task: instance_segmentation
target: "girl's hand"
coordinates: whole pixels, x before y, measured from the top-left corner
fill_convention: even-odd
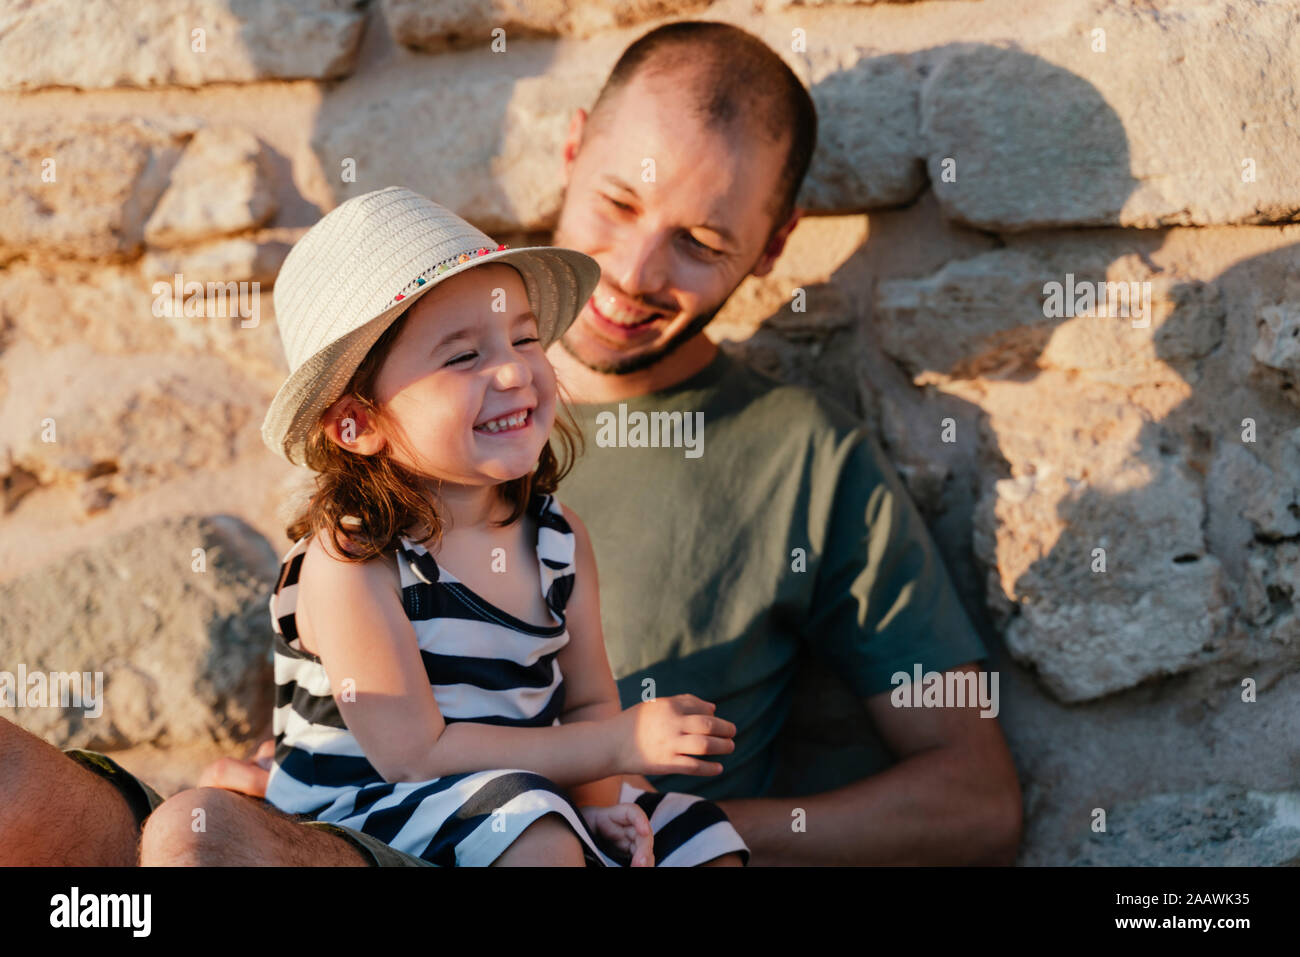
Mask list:
[[[690,755],[723,754],[734,752],[735,725],[714,715],[715,705],[689,693],[640,703],[609,720],[616,723],[620,745],[618,770],[623,773],[648,775],[680,773],[699,775],[715,775],[723,771],[720,763],[700,760]]]
[[[610,806],[582,806],[579,810],[589,829],[632,857],[632,866],[654,866],[652,845],[653,837],[648,818],[640,807],[632,802]]]
[[[264,798],[274,756],[275,744],[273,738],[262,741],[254,756],[244,761],[224,756],[205,767],[199,777],[196,787],[218,787],[233,790],[258,798]]]

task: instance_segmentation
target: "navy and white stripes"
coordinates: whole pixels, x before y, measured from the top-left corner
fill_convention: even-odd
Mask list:
[[[387,783],[370,763],[341,717],[320,658],[300,648],[295,621],[299,574],[310,538],[303,538],[286,553],[270,608],[273,625],[276,698],[273,725],[276,747],[266,798],[279,809],[362,831],[402,851],[439,864],[488,865],[539,816],[558,812],[584,841],[590,864],[617,864],[590,835],[568,796],[540,775],[515,769],[487,770],[421,782]],[[425,671],[444,720],[530,727],[558,724],[564,708],[564,683],[556,656],[569,640],[564,611],[574,583],[574,535],[552,495],[535,495],[527,510],[537,526],[537,558],[542,593],[557,622],[547,627],[524,622],[484,600],[440,566],[423,546],[404,538],[397,555],[403,607],[414,628]],[[655,802],[654,829],[664,829],[664,847],[656,836],[655,857],[658,864],[695,864],[733,850],[749,854],[719,808],[691,796],[642,793],[625,785],[623,797]]]

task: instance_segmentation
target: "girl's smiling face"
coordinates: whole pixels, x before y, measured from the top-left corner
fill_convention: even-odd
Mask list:
[[[400,433],[392,448],[392,458],[415,472],[465,486],[494,485],[526,475],[535,467],[555,419],[556,377],[539,341],[538,324],[519,273],[506,264],[484,264],[437,285],[413,304],[376,380],[374,398]]]

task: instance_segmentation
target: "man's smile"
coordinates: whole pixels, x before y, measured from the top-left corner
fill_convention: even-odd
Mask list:
[[[594,321],[595,328],[603,335],[620,342],[645,337],[645,333],[656,331],[666,319],[663,313],[638,311],[625,308],[610,296],[600,297],[601,305],[597,305],[597,296],[593,296],[587,304]]]

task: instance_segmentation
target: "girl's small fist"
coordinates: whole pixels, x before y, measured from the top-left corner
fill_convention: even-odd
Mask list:
[[[701,760],[693,755],[727,754],[734,751],[735,724],[714,715],[715,705],[689,693],[643,702],[622,712],[617,718],[622,746],[620,753],[622,773],[655,774],[681,773],[708,776],[721,773],[721,763]]]

